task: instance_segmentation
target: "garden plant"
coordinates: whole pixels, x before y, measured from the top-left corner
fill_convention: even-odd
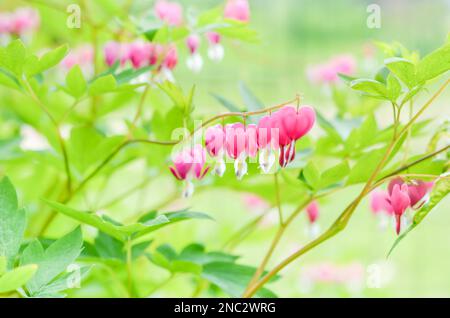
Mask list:
[[[381,258],[392,258],[416,228],[431,225],[428,217],[438,205],[449,205],[445,198],[450,190],[448,96],[450,60],[450,38],[441,38],[441,45],[424,53],[396,42],[373,41],[369,47],[381,57],[367,70],[360,69],[356,57],[339,53],[306,68],[303,75],[334,106],[325,109],[310,97],[310,91],[301,87],[287,94],[270,89],[275,103],[263,103],[248,83],[238,82],[241,104],[219,91],[204,91],[194,78],[231,58],[228,52],[261,45],[261,36],[251,23],[256,14],[251,9],[255,0],[206,1],[194,9],[186,2],[170,1],[31,1],[16,5],[13,0],[0,5],[0,291],[1,297],[147,297],[166,296],[285,297],[291,295],[270,286],[283,281],[287,268],[302,268],[302,257],[327,245],[339,251],[341,242],[334,238],[345,236],[354,216],[369,206],[376,220],[393,238]],[[209,212],[201,202],[214,192],[212,206],[235,206],[229,191],[243,196],[248,210],[259,210],[255,215],[235,217],[232,229],[221,224],[221,215]],[[239,247],[262,230],[264,234],[245,259]],[[286,239],[291,231],[306,233],[286,252]],[[329,222],[321,221],[325,206],[330,208]],[[341,197],[346,206],[334,203]]]

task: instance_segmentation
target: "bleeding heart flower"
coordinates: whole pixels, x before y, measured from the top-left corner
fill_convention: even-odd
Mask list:
[[[156,2],[154,9],[155,14],[159,19],[172,26],[178,26],[182,24],[183,20],[183,10],[180,4],[163,0],[160,0]]]
[[[206,36],[208,40],[209,44],[208,52],[208,56],[212,61],[216,61],[217,62],[222,60],[224,56],[224,49],[222,45],[220,44],[221,38],[220,34],[216,32],[211,31],[206,33]]]
[[[35,30],[39,27],[40,21],[39,15],[35,9],[29,8],[19,8],[13,13],[10,27],[11,32],[20,36]]]
[[[253,124],[246,126],[241,123],[236,123],[232,124],[226,125],[225,130],[225,143],[228,156],[236,160],[234,164],[236,177],[240,179],[246,174],[248,169],[246,159],[248,157],[255,157],[258,151],[257,136],[257,127]]]
[[[145,66],[149,63],[151,54],[152,52],[152,45],[149,43],[144,42],[140,41],[132,42],[129,46],[129,58],[134,68],[137,69]]]
[[[274,128],[273,120],[271,116],[265,116],[259,120],[257,131],[257,139],[259,150],[259,161],[260,167],[264,173],[268,173],[273,165],[275,161],[275,155],[273,150],[279,148],[277,143],[278,139],[278,129]]]
[[[216,164],[213,171],[217,176],[223,176],[226,169],[226,165],[224,161],[225,134],[223,126],[219,124],[210,127],[206,130],[205,137],[205,145],[206,149],[211,156],[216,158]]]
[[[280,147],[280,151],[279,162],[281,167],[285,167],[289,163],[295,159],[295,142],[310,131],[315,121],[315,113],[313,108],[309,106],[303,106],[297,110],[292,106],[285,106],[285,107],[276,112],[272,115],[273,127],[278,129],[278,144]]]
[[[244,22],[249,22],[250,16],[250,10],[249,5],[247,0],[228,0],[225,6],[224,17],[230,19],[236,20]]]
[[[392,208],[388,201],[389,197],[388,193],[384,191],[378,190],[380,191],[372,191],[370,199],[370,203],[371,211],[375,214],[379,214],[380,212],[384,212],[390,215],[393,213]]]
[[[336,57],[335,57],[324,63],[316,65],[311,66],[307,68],[307,75],[311,82],[319,84],[332,84],[337,82],[339,78],[338,75],[339,73],[347,75],[351,75],[355,72],[356,66],[356,62],[354,58],[350,55],[341,55]]]
[[[404,213],[411,203],[410,198],[408,192],[408,186],[405,184],[400,185],[398,184],[394,184],[390,193],[388,201],[391,206],[394,213],[395,218],[396,222],[396,231],[399,235],[401,228],[401,218]]]
[[[199,180],[203,178],[209,170],[209,166],[206,165],[206,153],[204,149],[201,145],[196,145],[192,148],[183,150],[176,155],[173,159],[173,166],[169,167],[170,170],[175,177],[179,180],[185,182],[185,188],[183,192],[183,197],[188,197],[192,195],[194,188],[193,184],[191,180],[195,178]]]
[[[391,180],[388,186],[388,192],[392,194],[393,187],[396,185],[400,185],[406,184],[408,187],[408,194],[410,199],[410,203],[411,207],[416,209],[422,206],[424,202],[423,200],[431,189],[433,185],[433,182],[425,182],[421,180],[413,180],[409,183],[406,183],[402,178],[398,177],[392,180]]]
[[[202,68],[203,64],[203,60],[201,56],[198,52],[198,50],[200,43],[200,39],[198,35],[194,34],[192,34],[187,38],[186,43],[190,53],[190,56],[187,58],[186,63],[187,67],[194,72],[199,72]]]
[[[319,216],[319,206],[317,202],[318,201],[312,201],[306,208],[307,215],[309,222],[308,233],[310,238],[312,239],[316,238],[319,234],[320,232],[320,228],[318,222],[317,224],[317,220]]]

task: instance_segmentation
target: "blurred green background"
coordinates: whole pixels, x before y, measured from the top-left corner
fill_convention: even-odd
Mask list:
[[[423,1],[415,0],[378,1],[348,0],[339,1],[329,0],[251,0],[251,25],[260,35],[261,43],[251,44],[225,41],[225,60],[218,64],[207,61],[201,74],[192,74],[182,62],[175,72],[176,79],[185,89],[196,83],[196,111],[198,115],[210,115],[224,110],[209,93],[217,93],[238,104],[242,103],[237,84],[244,81],[266,106],[292,99],[298,93],[302,94],[304,103],[311,104],[329,117],[333,117],[335,111],[327,91],[309,82],[306,75],[307,65],[319,63],[337,54],[353,54],[358,60],[358,75],[370,74],[371,70],[363,69],[364,49],[373,40],[390,42],[398,41],[423,55],[444,43],[450,26],[450,1],[444,0]],[[367,199],[362,203],[345,231],[290,265],[282,274],[283,278],[269,286],[279,295],[290,297],[450,297],[450,234],[450,198],[446,198],[432,213],[423,224],[404,241],[386,262],[386,255],[395,238],[393,228],[380,232],[377,221],[369,211]],[[189,242],[202,242],[209,250],[216,250],[240,227],[256,216],[245,203],[243,194],[228,188],[209,190],[206,183],[189,201],[178,200],[167,205],[166,200],[177,194],[176,184],[168,174],[156,176],[137,193],[113,206],[110,212],[119,219],[127,219],[127,214],[160,206],[166,211],[181,206],[190,206],[192,210],[209,212],[217,222],[190,222],[175,225],[159,232],[155,239],[155,244],[168,242],[180,249]],[[302,284],[303,269],[323,263],[345,266],[359,263],[363,269],[360,285],[350,289],[345,284],[321,283],[308,290]],[[84,29],[71,31],[56,27],[65,20],[65,15],[36,3],[42,15],[42,28],[34,44],[37,48],[49,42],[67,41],[74,47],[88,38]],[[241,257],[241,263],[254,265],[263,256],[276,230],[276,222],[267,222],[240,244],[233,252]],[[320,227],[325,230],[360,189],[356,186],[340,192],[320,202]],[[269,265],[275,265],[274,261],[285,257],[308,241],[305,216],[301,215],[292,226]],[[127,180],[127,185],[138,184],[142,178],[143,164],[138,162],[128,169],[112,178],[102,200],[106,202],[124,187],[123,180]],[[160,297],[192,295],[192,286],[189,276],[178,276],[154,295]],[[381,29],[369,29],[366,25],[367,5],[377,3],[381,9]],[[426,115],[449,116],[450,95],[447,90]],[[169,274],[150,264],[151,271],[143,274],[142,283],[156,284]],[[185,8],[204,10],[222,2],[201,0],[191,1],[181,1]],[[73,291],[73,296],[99,296],[100,289],[91,283],[87,288]],[[136,0],[131,10],[151,10],[153,2]],[[0,9],[30,4],[29,1],[1,1]],[[383,125],[390,109],[381,107],[377,113],[379,124]],[[371,283],[375,275],[380,275],[380,286],[374,287]],[[423,146],[419,142],[412,151],[423,152]],[[377,53],[374,58],[380,66],[382,55]],[[285,213],[291,211],[295,206],[285,205]],[[60,218],[59,225],[68,220]]]

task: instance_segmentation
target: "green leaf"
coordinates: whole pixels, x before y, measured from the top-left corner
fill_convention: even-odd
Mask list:
[[[360,91],[364,93],[369,96],[384,99],[389,99],[389,94],[387,89],[385,85],[382,83],[378,81],[371,79],[356,79],[358,80],[354,80],[349,84],[352,89]]]
[[[388,96],[391,101],[395,102],[400,95],[402,90],[401,85],[396,77],[391,73],[390,73],[387,78],[387,84],[386,82],[387,88]]]
[[[212,96],[220,103],[231,112],[241,112],[241,110],[237,106],[227,99],[219,95],[211,93]]]
[[[16,255],[20,247],[25,229],[26,223],[26,217],[24,209],[18,209],[18,204],[16,192],[13,185],[7,177],[4,177],[0,182],[0,256],[5,256],[8,260]]]
[[[410,89],[416,85],[416,81],[415,74],[416,72],[414,63],[406,59],[397,57],[393,57],[385,60],[384,63],[388,69],[400,79],[406,86],[410,88]]]
[[[59,212],[84,224],[90,225],[111,236],[121,241],[125,241],[130,237],[135,239],[155,231],[165,226],[186,220],[195,219],[212,219],[208,215],[199,212],[185,211],[169,212],[154,217],[143,222],[134,223],[129,225],[118,225],[106,220],[91,212],[81,212],[66,206],[60,203],[44,200],[53,208]]]
[[[376,167],[383,157],[386,151],[385,147],[380,149],[377,149],[369,152],[362,156],[351,169],[347,182],[347,185],[349,185],[367,181],[371,174],[372,174]]]
[[[446,197],[450,191],[450,179],[448,176],[439,178],[435,183],[432,191],[430,195],[430,199],[414,215],[413,222],[410,227],[401,234],[395,241],[393,245],[389,251],[387,257],[389,257],[393,251],[404,238],[416,227],[417,227],[432,210],[434,208],[438,205],[440,201]]]
[[[83,96],[86,91],[87,87],[87,84],[82,72],[79,66],[75,64],[75,66],[71,68],[66,77],[66,88],[68,93],[72,96],[77,99]]]
[[[89,95],[94,96],[100,95],[113,92],[116,90],[117,86],[116,80],[114,76],[110,74],[109,75],[103,76],[98,78],[91,83],[89,87]]]
[[[216,285],[231,296],[234,297],[241,297],[245,289],[255,272],[255,268],[226,262],[215,262],[204,265],[201,277]],[[263,288],[256,293],[256,297],[276,297],[276,295],[267,289]]]
[[[299,178],[302,180],[313,189],[318,189],[320,184],[320,173],[318,169],[315,164],[311,161],[307,162],[309,163],[301,170]]]
[[[34,264],[30,264],[25,266],[17,267],[11,271],[7,272],[2,276],[0,278],[0,293],[5,293],[9,292],[14,291],[26,284],[35,274],[38,269],[38,266]]]
[[[147,66],[137,69],[131,68],[114,75],[116,81],[119,85],[127,83],[143,74],[144,74],[150,71],[153,67],[154,66]]]
[[[321,174],[320,181],[320,188],[325,188],[333,185],[336,184],[341,181],[349,174],[350,170],[350,169],[347,162],[345,161],[344,161],[326,170]]]
[[[242,82],[239,82],[239,89],[240,93],[245,105],[247,106],[247,110],[250,111],[255,111],[264,108],[264,106],[262,102],[254,95],[244,82],[240,81]]]
[[[16,90],[21,88],[21,86],[18,81],[16,77],[9,72],[1,68],[0,69],[0,84],[13,89],[17,89]]]
[[[432,52],[420,60],[416,67],[416,74],[418,83],[422,83],[429,80],[434,78],[450,70],[450,43],[446,43],[444,46]]]
[[[21,78],[24,62],[27,54],[26,49],[21,40],[14,40],[5,48],[0,49],[0,67],[5,68],[10,71],[19,78]]]
[[[30,56],[25,63],[24,70],[27,76],[31,77],[41,73],[59,64],[61,60],[65,57],[68,51],[68,45],[63,45],[55,49],[44,54],[40,59],[35,56]]]
[[[44,251],[44,250],[40,242],[36,240],[31,243],[25,248],[21,257],[21,265],[34,264],[38,264],[38,270],[34,276],[26,285],[28,291],[31,296],[39,292],[42,288],[48,284],[58,275],[66,270],[66,268],[76,260],[80,254],[83,242],[81,231],[79,227],[73,231],[62,237],[54,242]]]

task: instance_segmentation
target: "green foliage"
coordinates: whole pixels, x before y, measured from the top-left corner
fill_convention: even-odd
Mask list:
[[[108,218],[103,218],[92,212],[85,212],[76,210],[57,202],[53,202],[46,200],[47,204],[59,212],[84,224],[92,226],[120,241],[125,242],[130,238],[135,239],[141,237],[168,225],[178,222],[191,219],[212,219],[204,213],[188,211],[169,212],[158,215],[153,212],[137,222],[127,225],[123,225],[117,222],[113,222]]]
[[[206,252],[204,246],[200,244],[189,244],[178,253],[168,243],[160,246],[148,256],[150,260],[157,265],[166,269],[172,273],[186,273],[201,277],[203,279],[218,287],[226,293],[233,297],[240,297],[244,291],[248,283],[254,274],[256,269],[252,267],[236,264],[237,256],[232,255],[221,252]],[[264,288],[256,295],[260,297],[277,297],[274,293]]]
[[[12,270],[5,273],[0,273],[0,293],[5,293],[14,291],[18,289],[27,283],[35,274],[38,268],[36,264],[31,264],[24,266],[18,267]]]
[[[30,264],[37,264],[38,268],[36,273],[31,280],[27,282],[26,286],[29,296],[40,296],[49,294],[47,287],[58,275],[64,272],[69,265],[76,261],[81,252],[82,244],[81,228],[78,228],[52,243],[45,251],[42,245],[37,239],[28,244],[21,255],[20,262],[22,266]]]
[[[66,91],[75,98],[77,98],[77,99],[81,97],[85,94],[87,88],[87,84],[82,72],[79,66],[75,65],[68,73],[66,77]]]

